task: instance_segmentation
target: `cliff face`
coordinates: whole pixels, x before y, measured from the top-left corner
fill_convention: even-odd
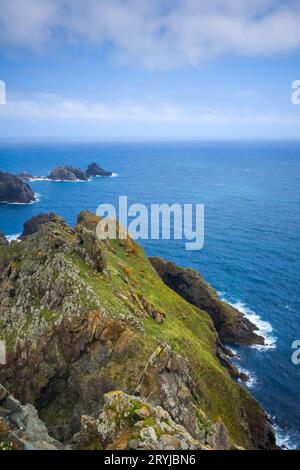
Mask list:
[[[219,334],[221,341],[231,343],[248,345],[255,344],[264,344],[264,338],[256,334],[256,328],[241,312],[220,299],[215,290],[195,271],[191,269],[179,267],[173,263],[162,259],[158,257],[150,257],[150,261],[153,266],[165,284],[176,292],[186,300],[200,309],[206,311],[210,316]]]
[[[17,203],[28,203],[32,202],[36,200],[35,196],[33,192],[29,186],[19,178],[9,173],[0,172],[0,202]]]
[[[94,214],[80,213],[76,228],[68,227],[61,218],[44,218],[44,223],[34,222],[20,242],[0,246],[0,339],[5,341],[7,349],[7,364],[0,366],[0,381],[20,402],[34,404],[53,438],[78,448],[212,448],[273,448],[275,441],[272,429],[263,410],[245,389],[231,379],[227,370],[222,367],[215,354],[220,339],[208,314],[193,306],[167,287],[156,274],[141,248],[130,239],[105,242],[97,241],[94,228],[99,220]]]

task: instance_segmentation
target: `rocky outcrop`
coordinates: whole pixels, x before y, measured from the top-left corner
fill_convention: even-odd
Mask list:
[[[21,180],[26,182],[29,181],[30,181],[35,178],[33,175],[27,172],[23,172],[18,175],[17,175]]]
[[[19,178],[9,173],[0,172],[0,202],[13,203],[30,203],[36,200],[34,193],[28,185]]]
[[[128,395],[120,391],[113,391],[104,395],[104,403],[103,410],[98,418],[94,419],[87,416],[82,417],[80,432],[73,437],[77,448],[82,449],[91,449],[91,443],[93,448],[109,450],[124,450],[128,449],[139,450],[200,450],[209,449],[209,446],[203,441],[196,440],[188,433],[184,427],[174,422],[169,413],[160,406],[153,406],[145,400],[138,397]]]
[[[86,175],[82,170],[73,168],[74,167],[68,166],[64,166],[62,167],[58,167],[52,170],[48,177],[46,178],[55,181],[74,181],[81,180],[86,181],[87,179]]]
[[[91,163],[88,167],[86,171],[86,175],[89,177],[98,176],[112,176],[112,172],[107,171],[102,168],[97,164],[95,163]]]
[[[8,241],[2,233],[0,231],[0,246],[6,246],[8,245]]]
[[[256,344],[264,344],[264,338],[256,333],[257,327],[248,320],[240,311],[221,300],[214,289],[204,281],[200,274],[191,269],[179,267],[172,262],[166,261],[158,257],[149,257],[150,261],[154,268],[165,284],[186,300],[200,309],[206,311],[211,317],[220,337],[221,341],[231,343],[247,345]]]
[[[216,357],[219,339],[209,315],[188,303],[165,285],[153,269],[142,249],[130,239],[101,241],[96,238],[95,228],[100,219],[93,214],[84,211],[79,214],[76,227],[70,227],[59,217],[41,215],[29,223],[27,235],[22,237],[19,243],[0,247],[0,339],[6,343],[6,364],[0,365],[0,382],[22,403],[29,403],[36,407],[51,436],[62,443],[72,445],[71,438],[80,433],[75,445],[81,448],[145,448],[179,448],[196,446],[216,448],[270,448],[275,445],[272,429],[263,410],[245,389],[231,379]],[[136,425],[136,414],[126,416],[126,410],[119,421],[110,403],[116,403],[121,396],[119,409],[131,408],[132,398],[150,413]],[[122,391],[108,403],[106,394],[117,390]],[[164,427],[164,420],[157,414],[161,408],[169,428]],[[110,423],[110,416],[112,421],[109,429],[105,430],[105,423]],[[131,422],[134,428],[127,429]]]
[[[82,170],[78,168],[75,168],[71,166],[67,165],[66,167],[65,165],[65,169],[74,174],[77,180],[86,181],[88,178],[85,172],[85,171]]]
[[[7,390],[0,384],[0,448],[19,450],[62,450],[63,446],[57,441],[49,436],[47,429],[43,422],[39,418],[37,410],[31,404],[23,405],[9,394]]]
[[[47,223],[51,222],[58,223],[62,223],[64,222],[62,218],[53,213],[49,212],[50,213],[43,213],[36,216],[33,216],[31,219],[24,223],[23,233],[22,231],[21,237],[25,237],[37,232],[40,226]]]

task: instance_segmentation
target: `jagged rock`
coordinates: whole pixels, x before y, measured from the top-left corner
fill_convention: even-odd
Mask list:
[[[98,164],[94,163],[91,163],[88,167],[86,171],[86,175],[89,177],[96,176],[112,176],[112,172],[107,171],[101,168]]]
[[[178,267],[172,262],[166,261],[158,257],[149,257],[150,261],[158,274],[168,287],[172,289],[180,295],[186,300],[200,309],[205,311],[210,315],[219,334],[221,341],[231,343],[248,345],[255,344],[264,344],[264,338],[256,334],[257,327],[248,320],[240,311],[221,300],[214,289],[204,281],[200,274],[191,269]]]
[[[84,260],[93,267],[96,271],[101,272],[105,269],[106,265],[106,261],[105,257],[103,253],[103,248],[95,233],[89,230],[82,226],[77,226],[78,242],[78,247],[77,252],[79,252]]]
[[[228,450],[230,447],[228,435],[228,432],[222,421],[220,417],[218,417],[214,425],[212,430],[209,434],[207,439],[210,446],[215,449],[218,450]]]
[[[15,203],[28,203],[32,202],[36,200],[34,193],[29,186],[25,183],[19,178],[9,173],[0,172],[0,202]]]
[[[8,245],[8,241],[2,233],[0,231],[0,246],[6,246]]]
[[[52,180],[59,181],[74,181],[78,180],[85,181],[88,179],[86,174],[83,170],[76,168],[73,167],[69,165],[67,165],[62,167],[58,167],[52,170],[50,174],[47,178]]]
[[[191,371],[188,362],[179,355],[173,351],[169,345],[166,344],[159,347],[154,351],[149,360],[142,375],[138,386],[135,392],[144,397],[149,397],[150,402],[156,405],[160,405],[167,410],[174,420],[185,427],[190,434],[197,438],[205,438],[205,431],[199,428],[199,423],[197,417],[197,408],[195,404],[197,399],[196,387],[191,376]]]
[[[135,396],[128,395],[121,391],[113,391],[104,395],[104,406],[99,418],[83,417],[81,431],[73,437],[77,448],[82,449],[91,448],[91,443],[94,448],[121,450],[129,449],[140,450],[201,450],[210,448],[205,443],[195,439],[188,433],[184,427],[175,423],[167,411],[159,406],[154,406],[145,400]]]
[[[59,442],[49,436],[47,429],[43,422],[39,418],[37,410],[31,404],[23,405],[9,394],[7,390],[0,384],[0,410],[4,410],[5,412],[0,419],[0,426],[3,434],[0,440],[6,442],[7,446],[21,450],[60,450],[64,448]],[[5,416],[5,424],[3,421],[3,416]],[[5,429],[5,434],[2,430]]]
[[[80,180],[85,181],[88,179],[86,173],[82,170],[68,165],[64,168],[75,175],[76,179]]]
[[[31,235],[37,232],[40,226],[47,223],[52,222],[58,223],[59,222],[65,222],[62,218],[58,216],[54,213],[48,212],[50,213],[42,213],[36,216],[33,216],[31,219],[24,223],[24,228],[21,236],[24,237]]]
[[[19,178],[23,181],[30,181],[35,178],[34,177],[32,174],[25,172],[23,172],[18,175],[17,174],[18,178]]]

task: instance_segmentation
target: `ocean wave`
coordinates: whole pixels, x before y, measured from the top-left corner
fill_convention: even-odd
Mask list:
[[[239,379],[238,380],[239,383],[244,384],[247,388],[252,389],[256,386],[257,382],[257,379],[254,373],[242,367],[238,366],[235,364],[240,373],[242,373],[246,374],[248,378],[246,381]]]
[[[95,175],[96,178],[103,178],[112,177],[116,177],[120,175],[117,173],[113,173],[109,176],[101,175]]]
[[[57,183],[61,182],[68,183],[84,183],[92,181],[92,178],[88,178],[87,180],[82,180],[78,179],[72,180],[56,180],[45,177],[32,177],[34,178],[29,178],[25,181],[28,182],[32,182],[43,181]]]
[[[5,236],[6,240],[10,243],[13,241],[21,241],[17,239],[19,238],[21,234],[19,232],[18,234],[14,234]]]
[[[243,313],[247,319],[257,327],[257,333],[265,338],[265,345],[252,345],[251,347],[259,350],[274,349],[276,348],[276,338],[273,334],[273,329],[271,324],[267,321],[262,319],[258,314],[248,307],[241,301],[238,301],[234,303],[228,302],[229,304]]]
[[[298,445],[300,445],[296,442],[298,441],[297,436],[294,435],[293,432],[289,431],[283,431],[281,427],[278,424],[274,423],[273,426],[275,432],[277,445],[283,448],[284,449],[291,450],[295,450],[299,448]],[[275,419],[277,418],[273,418],[273,422]]]

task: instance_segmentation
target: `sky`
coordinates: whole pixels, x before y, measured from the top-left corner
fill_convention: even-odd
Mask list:
[[[6,84],[6,104],[0,104],[0,139],[51,139],[92,140],[173,139],[298,139],[300,135],[300,106],[292,103],[292,83],[300,78],[300,0],[141,0],[0,0],[0,79]]]

